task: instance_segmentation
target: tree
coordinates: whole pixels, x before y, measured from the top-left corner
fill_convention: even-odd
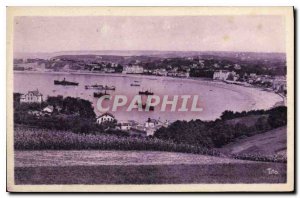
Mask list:
[[[270,115],[269,114],[268,122],[272,128],[276,128],[278,127],[285,126],[287,123],[287,107],[283,106],[278,107],[274,108],[269,111]]]

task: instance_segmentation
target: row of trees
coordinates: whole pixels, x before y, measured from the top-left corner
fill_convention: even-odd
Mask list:
[[[224,145],[234,141],[239,138],[247,136],[251,136],[257,134],[262,133],[275,128],[287,125],[287,108],[282,106],[283,107],[278,107],[268,110],[263,110],[246,112],[236,113],[229,111],[225,111],[221,117],[221,118],[214,121],[209,121],[193,120],[188,122],[186,121],[177,121],[173,123],[167,128],[163,127],[159,129],[155,132],[154,136],[160,139],[171,140],[177,143],[182,143],[206,147],[210,148],[221,147]],[[248,126],[242,123],[232,124],[228,124],[227,120],[249,116],[251,115],[262,115],[257,120],[254,125]],[[269,115],[267,119],[263,119],[267,116],[265,115]]]

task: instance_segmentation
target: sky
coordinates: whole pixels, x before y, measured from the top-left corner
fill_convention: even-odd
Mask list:
[[[15,17],[14,22],[14,52],[29,53],[70,51],[91,50],[150,50],[173,51],[226,51],[269,52],[285,52],[285,29],[284,18],[279,16],[155,16],[130,17],[124,16],[105,16],[83,17],[29,17]]]

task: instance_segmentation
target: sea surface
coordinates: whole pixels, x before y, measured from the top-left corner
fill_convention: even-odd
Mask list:
[[[125,95],[128,99],[126,106],[118,109],[114,112],[110,111],[119,121],[126,120],[134,120],[143,123],[149,118],[160,119],[161,121],[190,120],[194,119],[209,120],[213,120],[219,117],[225,110],[240,111],[258,109],[266,109],[270,108],[277,102],[283,101],[281,97],[274,93],[261,90],[260,89],[227,84],[210,80],[200,79],[190,79],[139,75],[109,74],[104,74],[54,73],[14,72],[14,92],[25,93],[28,91],[38,89],[43,95],[43,99],[46,100],[47,96],[55,96],[60,95],[64,96],[79,97],[91,101],[94,107],[96,115],[100,115],[105,112],[99,110],[97,107],[98,98],[94,98],[92,93],[98,90],[85,89],[85,85],[99,84],[117,87],[115,91],[108,91],[112,98],[116,95]],[[161,103],[152,111],[147,112],[135,110],[128,112],[126,110],[132,98],[141,90],[145,91],[148,90],[153,92],[161,98],[167,94],[170,100],[175,95],[185,95],[198,96],[197,107],[204,109],[199,112],[191,112],[190,110],[185,112],[177,112],[181,105],[180,100],[175,111],[170,111],[171,105],[167,106],[166,112],[162,112],[160,107]],[[68,86],[54,85],[54,80],[63,80],[64,77],[69,81],[79,82],[79,86]],[[103,104],[104,107],[112,107],[112,101],[106,100]],[[140,83],[140,87],[131,86],[130,84],[136,82]],[[191,107],[192,99],[188,103],[188,107]],[[147,99],[143,98],[143,102]]]

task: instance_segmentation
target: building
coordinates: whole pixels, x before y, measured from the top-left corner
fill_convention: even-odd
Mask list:
[[[115,73],[115,69],[113,68],[105,68],[102,70],[106,73]]]
[[[54,109],[54,107],[49,105],[42,110],[42,111],[44,114],[48,114],[49,115],[53,113]]]
[[[235,64],[234,67],[234,69],[239,70],[241,69],[241,66],[239,64]]]
[[[161,76],[167,76],[168,71],[167,73],[166,69],[161,69],[158,71],[158,75]]]
[[[155,131],[161,127],[162,127],[162,125],[159,120],[148,118],[148,119],[145,123],[144,125],[146,134],[146,136],[153,136]]]
[[[116,128],[121,130],[128,131],[131,129],[131,123],[126,121],[122,121],[118,123],[116,127]]]
[[[176,76],[178,77],[185,78],[189,78],[189,72],[179,72],[179,74],[178,72]]]
[[[145,123],[145,127],[155,127],[158,123],[158,121],[154,119],[148,118],[148,119]]]
[[[136,65],[132,65],[134,66],[127,66],[124,68],[123,73],[128,74],[142,74],[144,71],[143,67]]]
[[[115,121],[115,117],[111,114],[107,112],[103,114],[99,116],[98,116],[96,120],[97,124],[102,124],[106,122],[111,122]]]
[[[220,65],[216,63],[212,66],[215,68],[220,68]]]
[[[117,63],[111,63],[111,67],[115,68],[119,66],[118,65]]]
[[[277,92],[285,92],[287,91],[287,87],[286,78],[283,76],[277,76],[273,79],[272,86],[273,90]]]
[[[213,78],[214,80],[234,80],[234,76],[236,76],[236,74],[233,70],[232,72],[227,70],[220,70],[215,72],[214,71]],[[231,78],[232,76],[232,79]]]
[[[29,109],[28,114],[31,115],[38,117],[43,115],[42,114],[40,111],[34,110],[30,110]]]
[[[43,99],[43,95],[37,90],[33,91],[28,91],[28,93],[26,94],[22,94],[20,98],[20,102],[23,103],[42,103]]]

